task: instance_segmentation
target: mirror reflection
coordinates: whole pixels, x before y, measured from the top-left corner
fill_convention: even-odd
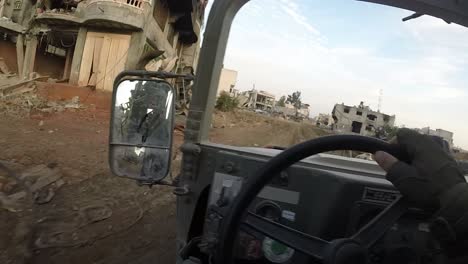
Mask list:
[[[113,139],[118,142],[139,145],[152,145],[162,147],[169,147],[172,121],[173,95],[172,89],[167,82],[138,80],[140,81],[125,80],[118,85],[114,108],[114,130]]]
[[[112,165],[117,175],[136,179],[148,183],[152,183],[163,179],[167,174],[169,170],[170,156],[170,150],[168,149],[149,148],[141,147],[117,146],[112,148],[114,157],[112,161]]]
[[[166,81],[152,80],[123,80],[116,88],[112,122],[111,145],[111,160],[112,168],[117,175],[137,179],[145,182],[152,183],[162,179],[169,173],[172,138],[174,95],[172,87]]]

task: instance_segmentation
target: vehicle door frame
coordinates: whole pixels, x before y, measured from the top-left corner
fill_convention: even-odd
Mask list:
[[[217,91],[231,26],[236,14],[250,0],[215,0],[210,11],[203,39],[203,45],[200,53],[188,116],[186,122],[184,136],[184,143],[181,148],[183,154],[179,182],[179,194],[177,200],[177,250],[182,249],[188,241],[188,235],[194,224],[200,224],[193,222],[195,211],[198,203],[203,200],[199,196],[206,191],[212,180],[213,175],[198,175],[198,162],[204,148],[213,148],[213,144],[209,143],[208,136],[215,104]],[[421,0],[357,0],[360,1],[388,5],[427,14],[460,24],[468,27],[468,4],[461,1],[456,5],[451,1]],[[216,147],[223,149],[222,144]],[[178,258],[178,263],[182,261]]]

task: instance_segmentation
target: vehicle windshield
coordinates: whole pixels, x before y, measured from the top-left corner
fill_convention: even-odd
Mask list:
[[[235,18],[231,31],[218,90],[218,97],[210,137],[213,142],[239,146],[263,147],[267,146],[286,147],[312,138],[330,134],[351,133],[388,139],[394,135],[397,128],[406,127],[443,139],[459,159],[465,159],[468,148],[468,126],[464,120],[464,114],[468,109],[467,66],[468,28],[426,15],[402,22],[402,19],[414,15],[411,11],[359,1],[320,1],[286,0],[276,1],[258,0],[247,3]]]

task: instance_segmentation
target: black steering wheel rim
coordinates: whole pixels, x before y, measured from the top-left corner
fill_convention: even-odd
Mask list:
[[[379,151],[384,151],[391,154],[401,160],[408,161],[407,157],[396,145],[392,145],[384,141],[374,138],[356,135],[332,135],[314,139],[300,143],[282,152],[271,159],[254,174],[245,181],[241,190],[232,203],[221,224],[219,246],[216,257],[217,263],[232,263],[233,248],[236,236],[240,226],[242,217],[246,209],[258,194],[270,181],[277,174],[303,159],[313,155],[325,152],[339,150],[353,150],[372,153]]]

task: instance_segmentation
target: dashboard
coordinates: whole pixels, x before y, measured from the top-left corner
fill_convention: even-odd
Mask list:
[[[271,183],[262,190],[247,210],[269,219],[302,232],[327,240],[348,237],[365,225],[400,195],[384,177],[384,173],[375,162],[327,154],[320,154],[305,159],[275,176]],[[426,220],[429,217],[422,212],[414,209],[401,218],[373,247],[369,253],[370,263],[432,263],[434,256],[433,251],[437,249],[437,245],[432,238]],[[225,150],[217,152],[215,170],[209,200],[209,208],[221,207],[229,203],[237,194],[242,186],[242,182],[255,172],[272,156],[276,155],[280,150],[256,148],[241,148],[230,150]],[[312,263],[307,256],[260,234],[253,234],[240,230],[236,244],[235,252],[237,263]],[[205,223],[213,223],[209,212]]]

